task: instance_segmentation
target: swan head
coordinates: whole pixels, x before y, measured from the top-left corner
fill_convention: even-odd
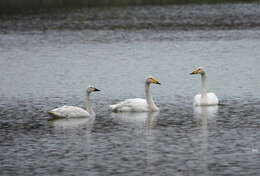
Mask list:
[[[197,74],[204,75],[205,74],[205,70],[201,67],[198,67],[195,71],[191,72],[190,75]]]
[[[100,91],[100,90],[93,86],[89,86],[86,91],[88,94],[95,91]]]
[[[148,84],[152,84],[150,83],[157,84],[161,84],[161,83],[157,81],[154,77],[150,76],[151,77],[146,78],[145,82]]]

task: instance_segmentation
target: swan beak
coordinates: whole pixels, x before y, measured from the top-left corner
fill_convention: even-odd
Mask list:
[[[197,69],[191,73],[190,74],[190,75],[197,74],[199,73],[199,69]]]
[[[101,91],[98,89],[96,87],[94,91]]]
[[[162,84],[155,79],[155,78],[152,78],[153,83],[156,84]]]

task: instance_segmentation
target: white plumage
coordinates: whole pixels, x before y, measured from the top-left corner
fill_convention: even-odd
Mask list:
[[[191,73],[189,74],[200,74],[201,76],[202,85],[201,86],[201,94],[196,95],[194,98],[193,105],[198,106],[207,106],[218,105],[219,103],[219,101],[215,93],[207,93],[206,88],[206,73],[203,68],[200,67]]]
[[[110,105],[110,108],[113,110],[111,111],[126,112],[133,112],[131,111],[142,112],[149,111],[148,105],[146,100],[141,98],[137,98],[133,99],[127,99],[119,103],[114,105]]]
[[[159,111],[159,109],[155,104],[152,98],[150,91],[150,85],[151,83],[156,84],[160,84],[156,79],[152,77],[148,77],[145,81],[145,91],[146,99],[138,98],[131,99],[127,99],[119,103],[114,105],[110,105],[110,109],[115,112],[138,112],[155,111]]]
[[[196,95],[194,98],[193,104],[196,106],[203,106],[207,105],[205,106],[218,105],[219,103],[218,99],[215,94],[216,93],[207,93],[206,96],[205,100],[203,101],[201,97],[201,94]]]
[[[52,116],[56,118],[73,118],[84,117],[95,116],[95,114],[92,108],[92,106],[90,102],[90,98],[89,97],[91,92],[97,91],[101,91],[92,86],[89,86],[86,91],[87,99],[87,110],[83,109],[79,107],[73,106],[67,106],[65,105],[61,107],[53,109],[47,112]]]
[[[88,112],[85,110],[79,107],[73,106],[68,106],[64,105],[64,106],[48,111],[49,114],[57,117],[64,118],[70,118],[85,117],[90,116],[89,112]]]

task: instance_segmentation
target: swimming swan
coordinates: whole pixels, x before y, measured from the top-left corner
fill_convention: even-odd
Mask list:
[[[110,105],[110,109],[114,112],[138,112],[155,111],[159,111],[159,109],[155,104],[152,98],[150,91],[150,85],[151,83],[156,84],[160,84],[156,79],[152,77],[148,77],[145,81],[145,91],[146,99],[137,98],[133,99],[126,99],[126,100],[114,105]]]
[[[93,86],[89,86],[86,91],[87,103],[87,110],[85,110],[79,107],[73,106],[66,106],[66,105],[52,110],[48,111],[49,114],[55,117],[62,118],[69,118],[84,117],[95,116],[95,112],[93,110],[90,102],[90,98],[89,97],[91,92],[97,91],[101,91],[99,90]]]
[[[193,105],[198,106],[203,106],[218,105],[219,103],[218,99],[215,94],[216,93],[207,93],[206,90],[206,73],[204,69],[200,67],[194,71],[191,73],[190,73],[191,75],[196,74],[200,74],[201,76],[202,83],[202,87],[201,94],[196,95],[194,98]]]

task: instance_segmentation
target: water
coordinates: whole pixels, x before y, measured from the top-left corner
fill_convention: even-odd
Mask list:
[[[259,133],[260,95],[259,67],[260,59],[260,33],[257,19],[260,14],[258,4],[225,4],[221,5],[148,7],[130,7],[126,9],[119,8],[64,11],[25,16],[2,17],[0,37],[0,147],[0,175],[155,175],[260,175],[259,145],[260,137]],[[115,114],[108,111],[108,105],[127,98],[144,97],[144,78],[150,75],[156,77],[163,85],[152,85],[152,92],[155,102],[162,110],[158,113],[133,113]],[[93,85],[102,90],[91,97],[97,117],[93,119],[62,120],[50,121],[47,111],[65,104],[85,107],[85,90],[88,85]],[[192,107],[193,96],[200,92],[200,77],[188,75],[198,66],[203,66],[208,73],[207,86],[209,91],[216,93],[221,103],[219,107],[197,108]],[[166,19],[170,21],[164,25]]]

